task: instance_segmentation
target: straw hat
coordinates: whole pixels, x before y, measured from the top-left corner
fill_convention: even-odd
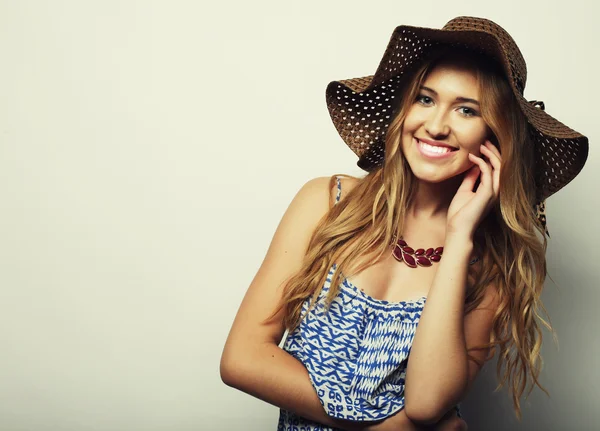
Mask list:
[[[526,100],[523,95],[527,76],[526,64],[521,52],[513,39],[502,27],[487,19],[471,17],[459,17],[451,20],[441,30],[400,25],[395,29],[381,61],[374,75],[365,77],[331,82],[326,88],[326,101],[333,122],[342,139],[359,158],[357,165],[368,172],[383,163],[385,135],[398,104],[394,102],[394,93],[405,72],[423,60],[440,44],[464,47],[492,56],[502,65],[521,108],[530,125],[530,136],[535,149],[536,212],[539,221],[548,235],[545,217],[545,200],[570,182],[583,169],[588,153],[588,138],[563,124],[545,112],[543,102]]]

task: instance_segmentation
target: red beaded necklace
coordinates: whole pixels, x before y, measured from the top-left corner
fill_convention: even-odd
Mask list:
[[[443,251],[443,247],[431,248],[426,249],[420,248],[415,250],[406,243],[401,236],[396,243],[392,254],[396,260],[406,263],[406,265],[412,268],[416,268],[418,266],[428,267],[432,266],[433,262],[439,262],[441,259]]]

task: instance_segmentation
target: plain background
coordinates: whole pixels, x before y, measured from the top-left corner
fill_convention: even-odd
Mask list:
[[[559,338],[558,348],[545,330],[543,384],[551,393],[550,399],[537,389],[523,405],[523,422],[517,425],[506,390],[495,394],[495,360],[487,364],[462,408],[472,430],[600,430],[600,411],[598,249],[598,120],[598,5],[587,1],[503,1],[499,2],[395,1],[170,1],[1,0],[0,7],[0,345],[0,427],[1,431],[232,430],[275,430],[278,409],[222,384],[218,368],[221,350],[240,301],[263,258],[278,221],[297,190],[310,178],[338,173],[360,174],[355,157],[335,132],[325,107],[324,90],[328,81],[373,74],[395,26],[405,24],[440,28],[455,15],[483,16],[498,22],[514,36],[528,62],[529,76],[525,97],[545,101],[547,112],[589,137],[592,151],[582,174],[546,203],[551,237],[547,256],[550,274],[543,297]]]

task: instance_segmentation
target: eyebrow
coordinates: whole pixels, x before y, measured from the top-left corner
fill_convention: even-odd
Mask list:
[[[454,100],[461,102],[465,102],[472,103],[479,106],[480,105],[478,101],[474,99],[470,98],[462,97],[458,97]],[[423,90],[426,90],[432,93],[437,96],[438,94],[436,91],[431,88],[422,85],[420,88]]]

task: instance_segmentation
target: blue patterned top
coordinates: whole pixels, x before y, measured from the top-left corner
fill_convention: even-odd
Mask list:
[[[381,420],[394,414],[404,408],[404,389],[407,362],[418,322],[426,301],[426,297],[400,302],[390,302],[370,297],[343,277],[338,294],[333,300],[329,309],[325,311],[325,300],[336,267],[335,263],[330,269],[326,281],[314,307],[308,313],[310,298],[305,301],[302,308],[303,319],[296,329],[287,335],[283,349],[302,362],[307,369],[313,386],[327,414],[335,418],[359,421]],[[338,430],[306,419],[281,408],[277,431],[336,431]],[[336,198],[336,204],[341,196],[341,183],[337,177],[338,192]],[[460,417],[460,408],[456,406],[457,413]]]

